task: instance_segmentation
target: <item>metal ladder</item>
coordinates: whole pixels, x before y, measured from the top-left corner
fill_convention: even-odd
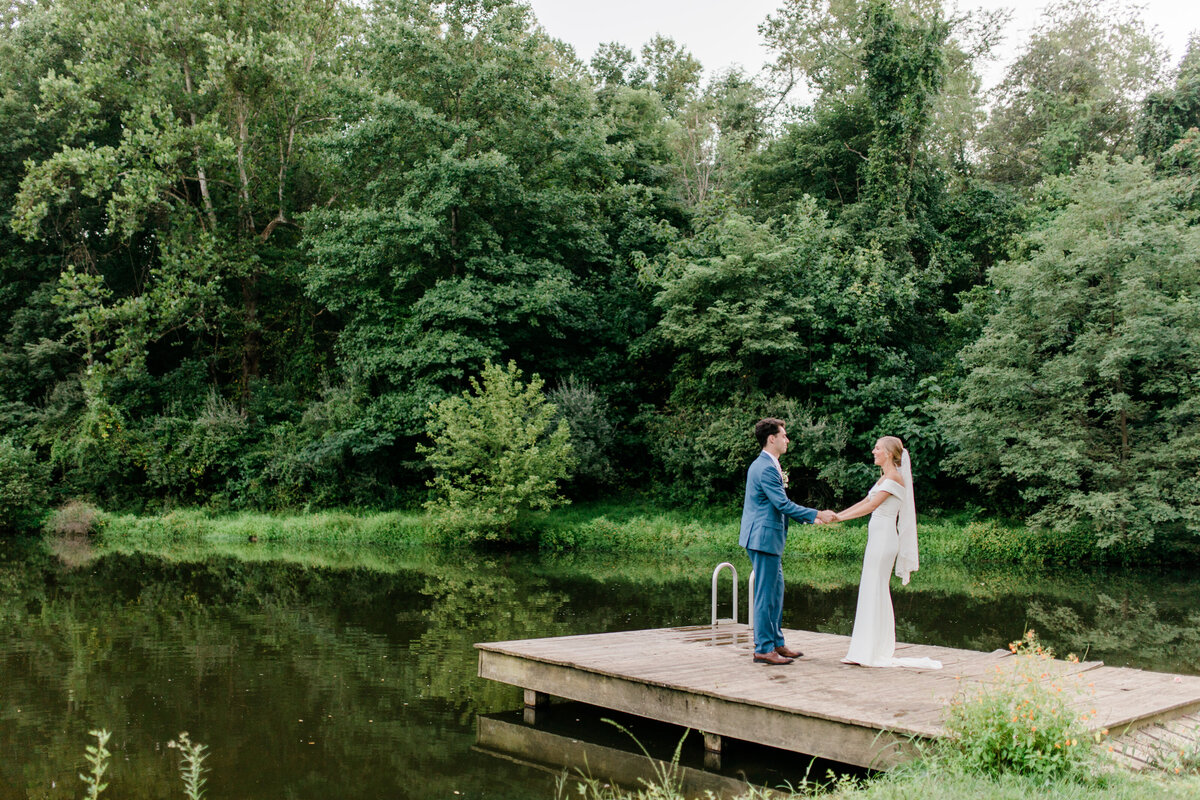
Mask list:
[[[713,625],[719,625],[723,622],[738,622],[738,569],[727,561],[721,561],[713,572]],[[733,574],[733,616],[729,619],[716,619],[716,579],[727,566]],[[750,596],[750,619],[746,620],[750,626],[750,630],[754,632],[754,570],[750,570],[750,584],[748,588]]]
[[[711,593],[711,625],[716,626],[722,623],[736,623],[738,618],[738,574],[735,566],[729,562],[722,562],[714,570],[712,574]],[[732,586],[732,617],[725,619],[718,619],[717,604],[717,594],[718,576],[725,567],[732,572],[733,581]],[[752,569],[750,574],[748,587],[749,599],[749,617],[748,622],[751,630],[753,630],[755,573]]]

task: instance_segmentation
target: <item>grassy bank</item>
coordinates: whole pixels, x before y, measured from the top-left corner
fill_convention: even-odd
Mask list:
[[[274,514],[247,512],[232,514],[216,514],[202,510],[178,510],[160,515],[105,514],[100,518],[99,531],[102,541],[113,546],[151,547],[164,544],[229,543],[257,542],[292,545],[304,544],[416,546],[430,544],[428,519],[426,513],[412,511],[356,513],[347,511],[318,512],[307,514],[286,513]]]
[[[1042,800],[1168,800],[1200,797],[1200,777],[1167,775],[1161,772],[1134,773],[1118,770],[1084,781],[1066,779],[1046,782],[1019,776],[990,777],[972,774],[935,761],[931,763],[920,763],[879,776],[865,784],[841,786],[822,796],[826,800],[1026,800],[1033,797]]]
[[[102,535],[109,544],[142,547],[193,542],[255,542],[294,545],[327,543],[343,547],[360,545],[456,547],[454,536],[436,535],[434,521],[426,511],[282,513],[215,514],[202,510],[179,510],[159,515],[104,514],[100,519]],[[580,504],[527,516],[515,532],[516,545],[553,553],[587,552],[598,553],[727,554],[736,548],[740,510],[735,508],[677,509],[637,500]],[[1066,533],[1028,528],[1014,520],[978,519],[967,513],[926,513],[919,519],[922,560],[957,563],[1084,564],[1196,563],[1197,553],[1161,543],[1148,547],[1121,545],[1102,550],[1096,547],[1094,534],[1082,530]],[[786,558],[853,560],[861,558],[866,539],[866,521],[862,519],[835,525],[791,525]]]

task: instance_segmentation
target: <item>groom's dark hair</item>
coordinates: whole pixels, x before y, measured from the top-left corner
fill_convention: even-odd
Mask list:
[[[777,418],[765,418],[758,421],[755,426],[755,435],[760,447],[765,447],[768,437],[777,434],[781,428],[785,427],[784,421]]]

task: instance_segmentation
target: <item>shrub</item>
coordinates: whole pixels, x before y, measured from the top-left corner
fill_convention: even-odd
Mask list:
[[[39,463],[33,450],[18,445],[8,438],[0,438],[0,531],[23,532],[35,529],[45,515],[49,501],[49,469],[43,464]]]
[[[187,502],[207,501],[224,491],[235,470],[239,455],[245,451],[249,443],[249,421],[235,404],[211,390],[202,405],[191,418],[181,415],[164,415],[153,417],[145,423],[141,438],[141,465],[145,472],[148,485]]]
[[[57,535],[76,536],[87,536],[96,532],[101,521],[101,511],[91,504],[78,500],[72,500],[50,514],[43,526],[44,532]]]
[[[550,392],[549,399],[557,409],[556,419],[565,421],[569,426],[571,447],[576,460],[573,480],[586,490],[612,485],[615,481],[615,473],[609,455],[615,439],[615,429],[610,419],[610,412],[607,402],[587,383],[570,376]]]
[[[425,505],[438,515],[439,533],[471,541],[488,540],[514,541],[514,523],[522,513],[534,509],[547,509],[566,502],[558,493],[558,482],[567,479],[574,464],[567,422],[560,420],[554,424],[555,407],[542,396],[543,381],[534,373],[528,384],[522,383],[522,374],[513,361],[504,367],[487,363],[480,379],[470,378],[471,389],[431,407],[427,433],[435,444],[419,447],[436,476],[429,485],[437,496]]]
[[[855,480],[856,471],[844,458],[849,430],[842,424],[816,417],[812,411],[800,403],[780,397],[753,396],[734,397],[720,408],[674,407],[651,422],[651,451],[662,465],[664,482],[682,499],[696,503],[740,499],[747,468],[760,449],[753,435],[756,420],[769,416],[781,417],[786,423],[792,446],[781,460],[791,479],[791,497],[798,502],[821,507],[832,505],[832,499],[855,489],[858,485],[867,486],[873,478],[868,472],[861,476],[865,481]]]
[[[972,562],[995,562],[1036,564],[1045,563],[1068,564],[1103,563],[1143,563],[1165,560],[1170,552],[1170,542],[1145,543],[1125,540],[1104,545],[1101,537],[1083,525],[1066,530],[1057,530],[1029,525],[1003,525],[994,520],[969,522],[966,528],[966,560]]]
[[[1053,653],[1039,644],[1031,629],[1021,640],[1010,645],[1015,660],[1010,671],[999,670],[994,682],[965,689],[951,701],[945,724],[953,746],[967,769],[990,776],[1011,773],[1048,780],[1085,777],[1095,761],[1093,742],[1077,712],[1069,703],[1062,680],[1053,680]]]

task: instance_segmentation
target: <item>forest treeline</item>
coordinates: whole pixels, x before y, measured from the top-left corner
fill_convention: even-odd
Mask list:
[[[1200,534],[1200,38],[1176,65],[1132,9],[1108,1],[1082,0],[1051,5],[991,93],[982,92],[980,71],[1000,45],[1002,14],[949,12],[938,0],[784,0],[759,28],[772,60],[761,73],[706,73],[684,44],[660,35],[639,49],[607,43],[586,63],[513,0],[278,0],[17,0],[0,10],[0,505],[10,528],[30,509],[77,497],[124,509],[201,503],[215,508],[413,505],[427,496],[431,407],[459,394],[491,362],[538,375],[570,433],[574,470],[565,494],[578,499],[645,487],[681,503],[726,502],[740,492],[755,418],[783,416],[794,443],[788,465],[796,496],[821,507],[862,494],[874,436],[897,434],[911,447],[925,505],[973,507],[1063,529],[1086,525],[1106,541]]]

